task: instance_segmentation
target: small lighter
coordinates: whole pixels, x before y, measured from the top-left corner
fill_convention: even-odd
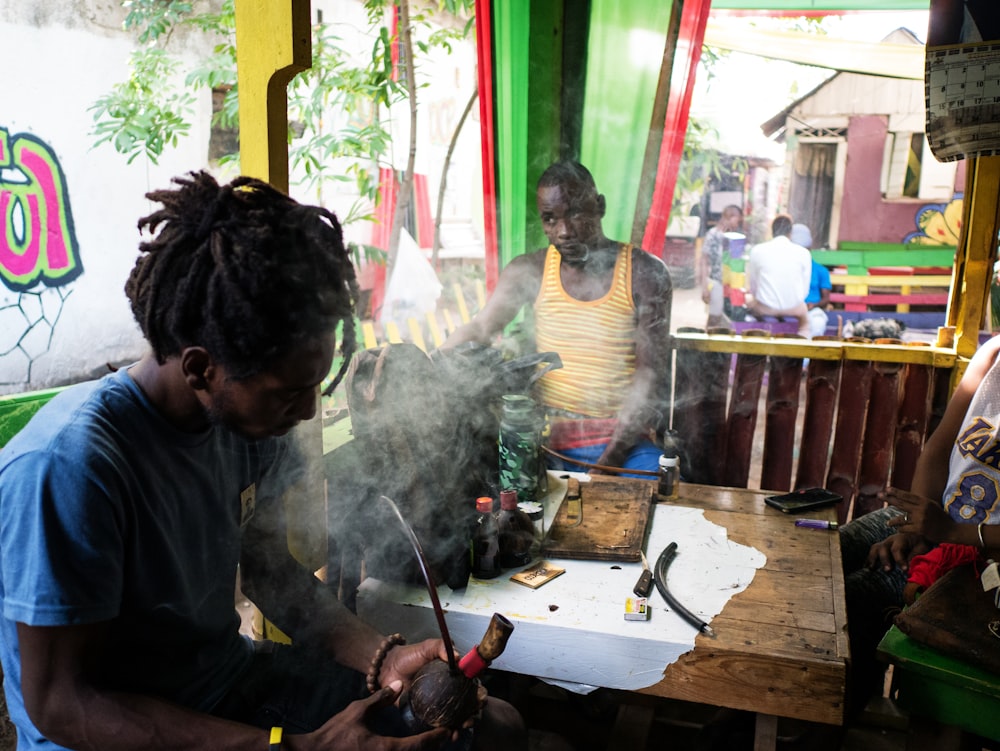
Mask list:
[[[800,527],[835,530],[839,527],[839,523],[824,520],[808,519],[797,519],[795,522],[795,526]]]

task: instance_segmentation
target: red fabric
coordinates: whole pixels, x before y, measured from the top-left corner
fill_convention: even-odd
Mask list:
[[[943,543],[925,554],[916,556],[910,562],[908,581],[925,590],[946,572],[962,564],[974,562],[978,559],[979,549],[973,546]]]
[[[552,421],[549,445],[554,450],[580,448],[608,442],[613,434],[617,426],[617,418],[600,419],[596,418],[586,419],[556,419]]]
[[[419,173],[414,173],[414,196],[416,209],[417,225],[417,243],[420,248],[432,248],[434,239],[434,224],[430,208],[427,176]]]
[[[497,231],[497,168],[495,162],[494,86],[492,49],[493,36],[491,24],[492,16],[492,0],[475,0],[478,99],[480,115],[481,160],[482,168],[486,289],[489,294],[493,292],[499,276],[499,247]]]
[[[379,169],[379,198],[376,204],[375,214],[376,220],[372,225],[371,245],[382,250],[388,251],[393,218],[398,190],[398,184],[394,171],[390,168],[384,168]],[[372,281],[371,308],[371,318],[377,319],[384,300],[386,267],[384,263],[374,264],[374,277]]]

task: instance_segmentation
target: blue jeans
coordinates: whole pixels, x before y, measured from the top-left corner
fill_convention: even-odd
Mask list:
[[[658,461],[663,450],[647,438],[632,447],[622,466],[627,469],[636,469],[658,471]],[[560,449],[559,453],[576,460],[592,464],[600,458],[608,444],[604,443],[596,445],[570,449]],[[549,456],[547,460],[549,468],[558,471],[585,471],[586,467],[571,463]],[[623,473],[620,476],[650,479],[649,476]]]
[[[907,574],[897,568],[885,572],[880,566],[870,570],[864,563],[872,545],[885,539],[895,531],[885,523],[902,512],[893,507],[885,507],[859,517],[842,527],[839,532],[844,572],[849,635],[852,661],[848,697],[848,709],[851,713],[859,711],[884,677],[885,666],[876,657],[877,645],[893,622],[893,617],[902,607]]]

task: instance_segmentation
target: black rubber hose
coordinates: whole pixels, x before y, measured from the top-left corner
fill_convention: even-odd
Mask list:
[[[666,583],[668,569],[677,552],[677,542],[671,542],[661,553],[655,565],[653,578],[657,589],[667,604],[682,617],[703,633],[710,636],[716,636],[712,628],[706,623],[676,600],[669,590]]]

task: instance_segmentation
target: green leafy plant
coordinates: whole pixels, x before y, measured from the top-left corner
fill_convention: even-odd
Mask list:
[[[178,91],[173,84],[178,65],[161,49],[147,48],[133,53],[131,60],[132,74],[128,80],[114,86],[110,92],[99,99],[88,109],[94,112],[95,125],[92,134],[97,137],[95,146],[108,142],[131,162],[144,153],[155,165],[166,146],[176,146],[179,138],[190,130],[189,116],[194,102],[193,95],[184,91]]]
[[[393,37],[385,21],[390,0],[364,0],[372,47],[360,61],[347,52],[332,23],[313,25],[313,66],[295,77],[288,87],[290,164],[299,184],[323,202],[324,185],[350,182],[358,197],[341,217],[342,223],[373,219],[371,209],[378,200],[378,168],[391,148],[391,136],[384,119],[386,110],[410,98],[411,135],[414,139],[417,87],[414,47],[404,44],[413,25],[427,32],[414,46],[423,55],[438,47],[449,51],[454,40],[468,37],[474,25],[473,0],[443,0],[422,4],[409,16],[410,2],[402,2],[399,39]],[[124,0],[125,30],[135,33],[142,48],[134,53],[129,80],[117,85],[93,105],[97,145],[109,142],[131,162],[142,153],[155,164],[167,146],[173,146],[190,131],[193,96],[190,92],[179,93],[169,85],[180,64],[165,52],[175,30],[182,26],[202,32],[217,40],[209,56],[188,73],[184,83],[192,90],[202,87],[225,92],[222,105],[214,114],[213,124],[229,129],[238,126],[239,99],[236,72],[234,0],[224,0],[218,12],[196,12],[191,0]],[[394,225],[402,222],[406,191],[401,188]],[[363,253],[370,261],[387,258],[364,246]],[[404,46],[398,68],[393,65],[393,48]],[[412,180],[412,163],[404,172],[404,183]],[[222,163],[236,161],[237,154],[221,158]],[[391,242],[388,257],[394,256],[395,243]]]

